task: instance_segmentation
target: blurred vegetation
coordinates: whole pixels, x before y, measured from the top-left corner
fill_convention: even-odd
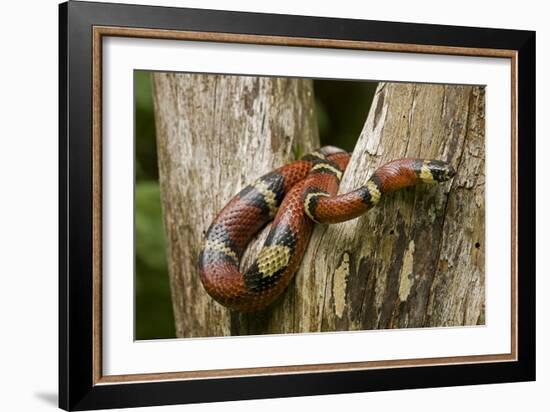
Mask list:
[[[333,145],[351,152],[353,149],[362,129],[371,105],[377,85],[375,82],[336,80],[314,80],[314,86],[316,114],[319,130],[321,145]]]
[[[152,91],[149,72],[136,71],[134,79],[135,107],[135,219],[135,267],[136,273],[135,284],[135,339],[171,338],[176,336],[172,309],[160,198]]]
[[[136,302],[135,336],[137,340],[175,337],[174,320],[171,301],[159,188],[154,116],[150,72],[135,71],[134,81],[135,105],[135,171],[136,175],[135,198],[135,234]],[[352,151],[361,131],[372,101],[376,87],[375,82],[336,80],[315,80],[314,84],[316,116],[322,145],[333,145]]]

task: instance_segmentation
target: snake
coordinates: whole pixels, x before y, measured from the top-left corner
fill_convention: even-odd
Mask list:
[[[358,217],[379,203],[383,195],[418,184],[444,182],[455,176],[455,170],[448,162],[430,159],[404,158],[391,161],[377,168],[364,185],[347,193],[337,195],[340,182],[352,155],[342,149],[332,146],[325,146],[264,175],[245,187],[226,204],[213,220],[205,234],[198,260],[198,271],[205,290],[215,301],[234,311],[247,312],[262,310],[270,305],[285,291],[298,269],[310,239],[314,223],[331,224],[342,222]],[[271,220],[272,224],[264,244],[251,265],[243,273],[239,270],[241,258],[249,242]]]

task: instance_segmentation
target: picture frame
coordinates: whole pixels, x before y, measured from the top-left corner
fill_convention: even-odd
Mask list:
[[[59,82],[60,88],[59,201],[59,406],[66,410],[82,410],[328,394],[525,381],[535,380],[535,32],[526,31],[296,16],[71,1],[59,7]],[[103,373],[103,331],[104,321],[102,287],[103,229],[103,186],[109,177],[102,169],[103,156],[102,121],[106,114],[102,102],[104,92],[102,78],[103,40],[107,37],[234,44],[368,51],[508,59],[511,67],[511,98],[510,117],[501,121],[509,122],[512,142],[510,162],[511,210],[510,349],[510,353],[396,360],[273,366],[216,370],[170,371],[141,374],[107,375]]]

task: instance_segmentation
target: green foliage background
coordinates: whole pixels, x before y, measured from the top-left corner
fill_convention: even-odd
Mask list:
[[[146,71],[135,71],[134,83],[135,101],[135,268],[136,293],[135,300],[135,338],[139,340],[175,337],[174,319],[172,309],[160,198],[152,91],[150,73]],[[330,80],[314,80],[315,108],[322,145],[333,145],[352,151],[363,126],[373,98],[377,83],[360,81]]]

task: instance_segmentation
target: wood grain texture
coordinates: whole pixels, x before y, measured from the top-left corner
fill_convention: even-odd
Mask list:
[[[416,53],[495,57],[516,58],[516,50],[450,46],[419,44],[348,40],[324,38],[274,36],[253,34],[171,30],[165,30],[130,27],[102,26],[94,26],[93,30],[102,36],[115,36],[141,38],[154,38],[178,40],[207,41],[213,41],[223,43],[232,43],[291,46],[325,48],[348,49]]]
[[[232,333],[245,334],[334,331],[437,326],[475,325],[484,323],[484,212],[484,91],[483,87],[400,84],[380,84],[366,122],[341,185],[340,194],[363,185],[377,167],[390,160],[403,157],[435,158],[450,161],[457,171],[457,176],[450,182],[435,186],[417,186],[386,197],[379,206],[358,219],[335,225],[317,225],[295,281],[279,302],[261,313],[240,315]]]
[[[153,79],[161,194],[168,253],[169,269],[177,337],[222,336],[231,334],[231,316],[228,310],[215,302],[204,291],[197,272],[197,260],[204,233],[215,215],[240,189],[274,168],[294,160],[296,147],[309,151],[318,145],[318,134],[313,111],[313,90],[311,81],[286,78],[270,78],[238,76],[155,73]]]

